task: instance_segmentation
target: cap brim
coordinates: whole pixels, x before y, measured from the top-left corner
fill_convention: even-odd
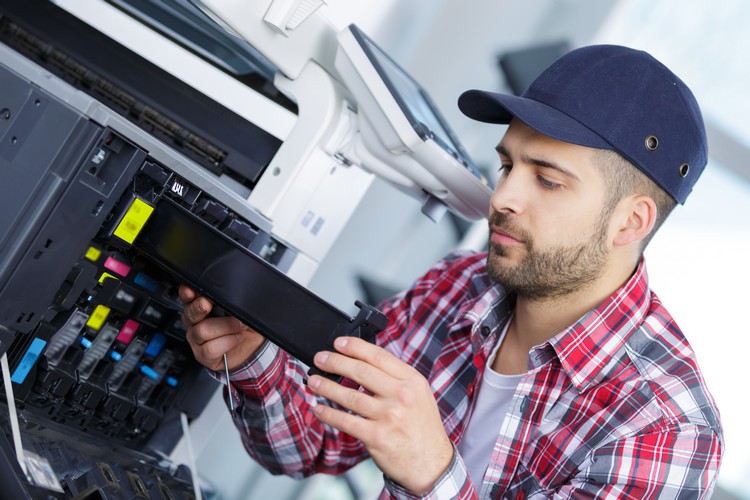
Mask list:
[[[514,116],[531,128],[542,134],[561,141],[594,148],[605,149],[614,149],[609,143],[586,126],[562,112],[550,106],[526,97],[509,95],[477,90],[470,90],[463,93],[458,100],[458,107],[467,116],[473,119],[488,123],[509,124]]]

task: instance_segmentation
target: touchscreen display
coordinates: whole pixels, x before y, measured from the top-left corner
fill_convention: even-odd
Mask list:
[[[349,28],[371,62],[417,133],[424,139],[430,138],[434,140],[453,157],[460,161],[476,175],[481,176],[475,169],[467,155],[424,89],[394,61],[355,25],[350,25]]]

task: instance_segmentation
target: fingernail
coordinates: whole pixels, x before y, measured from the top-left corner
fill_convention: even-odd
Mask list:
[[[319,378],[318,378],[314,376],[310,378],[307,385],[313,389],[317,389],[320,385],[321,382]]]
[[[342,348],[346,346],[348,342],[348,339],[345,337],[338,337],[335,341],[335,345]]]
[[[324,351],[316,354],[315,359],[316,363],[319,364],[325,364],[329,357],[329,353]]]

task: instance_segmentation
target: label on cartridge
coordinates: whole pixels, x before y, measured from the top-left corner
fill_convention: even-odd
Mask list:
[[[33,478],[33,483],[36,487],[40,487],[60,493],[64,493],[57,476],[48,459],[45,457],[29,451],[25,449],[24,454],[24,462],[27,477]],[[53,498],[58,496],[47,495],[43,495],[49,498]]]
[[[85,258],[93,262],[97,261],[101,255],[101,250],[93,246],[88,248],[85,254]]]
[[[125,321],[125,322],[118,334],[116,340],[125,344],[129,344],[133,338],[137,330],[140,325],[137,321],[130,319]]]
[[[135,368],[138,365],[147,345],[145,341],[141,339],[135,339],[130,345],[122,356],[121,360],[116,364],[108,381],[109,388],[113,391],[118,391],[127,377]]]
[[[35,338],[29,347],[18,365],[11,376],[11,381],[17,384],[22,384],[25,380],[38,358],[47,343],[47,342],[39,338]]]
[[[128,275],[131,269],[130,265],[110,256],[105,260],[104,265],[105,268],[119,275],[124,277]]]
[[[158,282],[154,279],[140,271],[134,278],[134,283],[151,292],[156,292],[158,288]]]
[[[98,302],[106,305],[112,309],[117,311],[128,316],[139,303],[139,299],[142,295],[134,289],[123,283],[120,280],[110,279],[104,282],[101,288],[97,293]]]
[[[86,326],[98,331],[102,326],[106,320],[111,310],[110,308],[104,305],[100,304],[96,306],[96,307],[86,323]]]
[[[181,179],[177,178],[173,178],[170,183],[169,191],[190,205],[194,205],[200,193],[199,190]]]
[[[45,356],[50,366],[57,366],[70,346],[75,342],[90,316],[78,309],[75,309],[64,325],[51,337],[49,344],[45,352]]]
[[[165,350],[161,356],[157,359],[153,366],[155,370],[161,374],[165,374],[172,365],[175,359],[174,351],[170,349],[171,350]]]
[[[158,356],[161,352],[166,342],[167,338],[164,334],[160,333],[156,333],[151,340],[145,352],[146,355],[154,358]]]
[[[113,234],[131,245],[143,227],[155,208],[139,198],[135,198],[116,228]]]
[[[145,305],[137,317],[141,322],[156,328],[160,327],[167,317],[170,311],[164,306],[153,300],[149,300]]]
[[[118,331],[112,325],[107,325],[96,337],[92,342],[90,347],[85,352],[77,368],[78,376],[83,380],[88,379],[98,364],[105,356],[116,339]]]
[[[141,373],[146,376],[142,378],[139,386],[136,392],[136,399],[141,406],[146,404],[156,386],[174,362],[175,358],[174,352],[170,349],[165,349],[152,366],[151,368],[145,365],[141,365]]]

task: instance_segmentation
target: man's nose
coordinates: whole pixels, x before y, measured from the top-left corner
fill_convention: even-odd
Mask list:
[[[524,209],[529,188],[528,181],[520,171],[515,168],[509,172],[503,174],[497,183],[491,199],[491,206],[494,211],[508,213],[521,213]]]

